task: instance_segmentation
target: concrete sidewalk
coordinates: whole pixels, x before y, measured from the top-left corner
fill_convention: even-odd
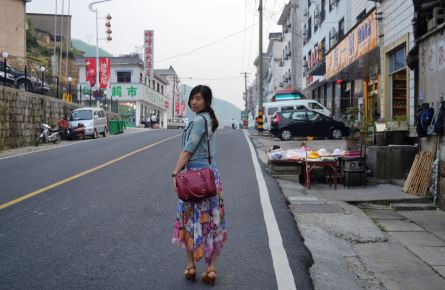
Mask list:
[[[445,289],[445,212],[436,210],[408,211],[395,211],[387,203],[418,200],[420,198],[403,193],[400,186],[386,184],[364,187],[353,187],[345,190],[341,184],[337,190],[325,184],[315,183],[309,191],[299,183],[297,177],[286,177],[286,179],[276,179],[280,186],[307,246],[313,255],[314,263],[310,270],[316,290],[317,289]],[[297,146],[295,142],[282,143],[276,139],[259,136],[251,136],[261,161],[267,162],[266,152],[274,144],[289,148]],[[324,146],[323,142],[332,142],[319,140],[317,146]],[[341,143],[334,144],[330,146],[341,146]]]

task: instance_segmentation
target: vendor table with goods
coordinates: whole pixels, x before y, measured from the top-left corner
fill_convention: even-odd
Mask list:
[[[329,152],[325,149],[320,149],[316,151],[310,149],[303,145],[301,148],[291,149],[283,150],[285,149],[272,149],[267,153],[268,157],[268,168],[270,173],[271,168],[279,166],[283,167],[286,166],[299,166],[298,174],[303,174],[303,180],[306,187],[310,190],[311,184],[311,174],[313,169],[322,167],[328,170],[328,180],[337,190],[337,181],[338,171],[341,170],[342,159],[361,155],[360,151],[344,151],[340,149],[334,149],[333,152]]]

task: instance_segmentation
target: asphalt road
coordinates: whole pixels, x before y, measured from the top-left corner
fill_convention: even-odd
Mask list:
[[[177,197],[172,190],[170,174],[175,165],[180,148],[180,137],[161,142],[180,133],[180,130],[155,130],[147,132],[105,138],[40,152],[0,160],[0,207],[11,201],[15,201],[9,206],[0,210],[0,289],[203,289],[209,287],[199,282],[194,283],[183,280],[182,273],[186,264],[184,250],[171,244],[171,237],[176,213]],[[226,129],[218,132],[216,163],[222,177],[228,233],[228,240],[218,261],[217,289],[277,289],[277,283],[259,195],[258,185],[248,145],[242,131]],[[297,289],[311,289],[312,285],[307,272],[311,259],[276,182],[263,171],[271,201]],[[119,160],[115,159],[150,144],[154,145]],[[198,266],[198,275],[206,268],[202,261]],[[22,201],[17,199],[30,193],[34,195]],[[116,161],[107,166],[97,167],[112,160]]]

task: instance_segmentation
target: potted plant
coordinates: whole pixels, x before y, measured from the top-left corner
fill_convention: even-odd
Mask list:
[[[356,146],[359,139],[358,137],[357,139],[357,135],[360,131],[358,125],[357,127],[357,122],[359,110],[357,106],[353,106],[355,107],[350,107],[346,109],[346,123],[351,130],[351,134],[350,135],[346,140],[346,145],[348,149],[350,149]]]

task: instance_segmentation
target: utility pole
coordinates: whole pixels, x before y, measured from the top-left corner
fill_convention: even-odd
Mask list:
[[[177,79],[176,75],[174,75],[173,78],[173,82],[172,99],[172,116],[171,120],[173,123],[174,116],[174,112],[175,108],[174,107],[175,91],[175,87]]]
[[[248,109],[247,96],[247,75],[250,73],[246,72],[242,72],[244,73],[240,73],[244,75],[245,81],[245,109],[244,124],[247,124],[248,122],[248,117],[247,113]]]
[[[259,77],[258,88],[258,93],[259,98],[258,103],[258,132],[263,132],[263,56],[263,47],[262,49],[263,43],[263,1],[261,0],[259,2],[259,72],[258,79]]]

